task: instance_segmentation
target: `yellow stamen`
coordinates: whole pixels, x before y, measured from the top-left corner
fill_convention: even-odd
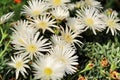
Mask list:
[[[45,67],[44,72],[47,76],[50,76],[53,72],[51,68],[46,68]]]
[[[78,2],[76,5],[76,8],[80,8],[81,6],[80,2],[79,4]]]
[[[70,36],[72,35],[67,34],[66,33],[63,37],[66,42],[71,43],[73,40],[74,39]]]
[[[114,27],[115,26],[115,22],[113,20],[109,20],[107,23],[108,26],[110,27]]]
[[[62,1],[60,0],[53,0],[53,4],[56,6],[57,6],[61,5]]]
[[[17,63],[16,61],[15,67],[18,69],[22,67],[23,66],[23,62],[22,61],[18,61]]]
[[[43,21],[39,22],[39,27],[43,29],[46,29],[48,26],[47,22]]]
[[[40,11],[39,10],[35,10],[31,13],[35,16],[36,16],[40,15]]]
[[[93,26],[94,24],[94,22],[92,18],[87,18],[85,21],[88,26]]]
[[[31,53],[35,53],[37,49],[37,47],[35,45],[31,44],[27,46],[26,50]]]

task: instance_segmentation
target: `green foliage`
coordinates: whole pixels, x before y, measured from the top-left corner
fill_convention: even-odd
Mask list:
[[[120,62],[120,46],[119,48],[120,44],[119,42],[115,37],[115,42],[111,41],[110,41],[106,44],[101,44],[96,42],[96,43],[91,42],[87,42],[86,45],[85,49],[83,50],[86,52],[85,56],[87,56],[94,66],[92,68],[94,69],[89,69],[89,72],[88,70],[82,71],[83,72],[79,74],[83,75],[89,79],[87,80],[93,80],[93,78],[101,80],[103,79],[105,80],[112,79],[111,75],[111,71],[117,71],[119,74]],[[86,67],[88,66],[87,64]],[[118,79],[117,77],[116,79]]]
[[[116,36],[114,39],[116,40],[112,41],[110,39],[112,37],[108,36],[105,36],[105,38],[109,39],[108,42],[105,41],[105,39],[98,42],[104,42],[102,43],[98,43],[96,40],[94,41],[95,42],[86,40],[86,41],[82,47],[78,50],[79,60],[80,65],[78,65],[78,71],[74,74],[66,77],[65,76],[63,80],[74,80],[76,79],[81,75],[85,77],[89,80],[106,80],[117,79],[119,80],[118,77],[114,78],[111,75],[113,71],[119,72],[117,73],[119,74],[120,72],[120,47],[119,36]],[[22,7],[28,0],[24,0],[22,3],[18,4],[15,3],[14,0],[0,0],[0,16],[8,12],[13,11],[15,12],[15,16],[8,22],[4,24],[0,25],[0,77],[1,75],[0,80],[1,78],[5,80],[6,78],[4,77],[9,76],[7,78],[7,80],[12,77],[14,77],[13,75],[16,73],[12,72],[9,72],[8,69],[6,62],[7,62],[10,55],[12,55],[12,51],[10,43],[11,30],[10,29],[11,22],[14,21],[18,20],[23,17],[22,16],[21,14],[20,16],[20,12]],[[101,1],[106,10],[108,8],[113,8],[117,10],[119,10],[120,8],[120,6],[118,6],[117,5],[120,4],[119,0],[98,0]],[[31,73],[28,78],[28,80],[32,80],[33,77]],[[94,38],[99,40],[102,37],[96,37]],[[78,0],[72,0],[71,1],[75,2]],[[10,74],[12,74],[8,76],[8,73]],[[117,76],[119,76],[120,78],[120,75],[116,75]],[[119,2],[117,3],[116,1],[117,1]],[[116,5],[115,5],[113,4],[118,4]],[[116,6],[118,7],[116,8],[115,8]],[[58,32],[55,33],[58,34]],[[104,35],[99,35],[102,36]],[[72,14],[74,14],[73,12]],[[89,36],[88,34],[87,36]],[[6,73],[7,70],[7,74]]]

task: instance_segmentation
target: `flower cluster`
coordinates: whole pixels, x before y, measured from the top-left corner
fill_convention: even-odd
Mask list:
[[[75,32],[71,29],[69,28],[67,24],[65,26],[60,23],[68,17],[69,17],[69,11],[67,7],[66,8],[66,3],[70,1],[68,0],[69,1],[59,0],[61,1],[55,0],[49,1],[35,0],[31,0],[33,1],[28,1],[28,5],[24,5],[22,10],[21,13],[21,14],[25,15],[26,19],[21,19],[14,23],[12,30],[13,31],[12,35],[11,39],[12,38],[11,44],[13,45],[13,49],[15,50],[14,55],[15,56],[10,58],[13,60],[7,63],[16,70],[16,79],[19,79],[20,75],[19,77],[20,74],[24,76],[22,77],[26,77],[26,75],[28,75],[27,69],[31,70],[31,72],[33,72],[35,80],[36,79],[49,80],[53,79],[52,80],[62,79],[66,74],[72,74],[76,72],[77,70],[76,65],[78,65],[78,57],[76,53],[76,49],[74,43],[79,45],[83,43],[76,38],[79,37],[80,32]],[[48,39],[47,36],[44,35],[48,34],[49,36],[48,32],[49,33],[51,34]],[[30,66],[29,63],[31,60],[32,64]],[[55,31],[58,31],[58,33],[57,35]]]
[[[104,11],[102,10],[103,8],[99,1],[91,0],[85,0],[79,1],[73,4],[70,0],[28,0],[27,5],[23,5],[23,8],[21,9],[21,13],[24,17],[24,19],[19,20],[14,23],[12,30],[11,44],[12,44],[14,51],[13,58],[11,55],[11,61],[7,63],[7,64],[15,69],[16,75],[16,79],[20,79],[19,78],[21,74],[24,78],[29,74],[29,70],[33,73],[34,79],[49,80],[61,80],[64,76],[73,74],[77,71],[78,71],[77,67],[79,64],[78,62],[77,47],[82,47],[80,46],[84,43],[80,41],[81,37],[81,34],[89,29],[93,32],[94,35],[97,35],[97,32],[101,32],[107,29],[106,33],[111,32],[113,36],[117,34],[117,31],[120,31],[120,20],[118,16],[117,12],[110,9]],[[4,22],[13,15],[13,11],[0,19],[0,23]],[[76,11],[75,15],[71,15],[72,10],[73,10],[76,9]],[[29,62],[33,62],[30,65]],[[6,18],[4,21],[4,17]],[[87,70],[89,70],[88,67]]]

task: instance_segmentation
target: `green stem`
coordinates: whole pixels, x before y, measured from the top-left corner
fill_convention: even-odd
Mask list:
[[[0,30],[2,37],[0,41],[0,45],[2,43],[3,39],[3,31],[1,27],[0,26]]]
[[[7,49],[10,43],[10,40],[7,44],[6,46],[5,44],[5,48],[0,54],[0,58],[1,58]]]
[[[1,37],[2,35],[1,41],[0,39],[0,43],[1,45],[3,41],[7,36],[6,31],[5,34],[0,26]]]
[[[3,36],[1,40],[0,39],[0,44],[2,44],[3,40]]]

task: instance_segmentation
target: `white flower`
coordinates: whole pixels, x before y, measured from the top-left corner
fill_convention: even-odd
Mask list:
[[[26,70],[26,68],[30,68],[27,64],[29,61],[28,57],[19,55],[13,57],[11,56],[12,61],[7,63],[8,65],[16,69],[16,78],[17,80],[20,73],[25,77],[26,77],[25,74],[28,74]]]
[[[0,24],[2,24],[9,20],[10,18],[14,16],[14,12],[10,12],[0,17]]]
[[[79,32],[74,32],[70,29],[69,29],[67,25],[65,29],[62,28],[61,33],[61,38],[66,42],[72,45],[74,45],[74,43],[78,45],[79,47],[81,43],[82,44],[83,43],[75,38],[80,37],[79,34]]]
[[[48,1],[53,8],[60,6],[65,6],[66,3],[70,2],[70,0],[45,0]]]
[[[110,30],[113,36],[116,34],[117,34],[117,30],[120,31],[120,19],[116,16],[118,16],[118,13],[116,11],[112,11],[108,10],[109,11],[106,11],[103,19],[107,27],[107,32],[106,33],[110,32],[108,31]]]
[[[74,10],[74,8],[82,8],[87,7],[85,5],[85,1],[81,0],[82,1],[78,1],[74,3],[68,3],[67,6],[70,10]]]
[[[75,8],[75,4],[73,3],[69,3],[66,5],[69,10],[73,10]]]
[[[70,44],[66,42],[62,39],[61,40],[61,36],[53,35],[51,38],[52,44],[53,42],[53,47],[58,46],[62,49],[67,48],[65,47],[69,47],[73,48],[75,47]]]
[[[54,33],[54,31],[50,28],[53,27],[58,27],[54,24],[57,22],[53,19],[52,18],[52,17],[48,15],[43,15],[45,16],[41,16],[39,17],[41,18],[37,17],[34,19],[33,20],[33,26],[38,29],[42,29],[43,34],[46,30],[48,30]]]
[[[50,44],[52,43],[48,42],[48,39],[44,39],[42,35],[41,37],[39,32],[38,31],[35,35],[34,33],[34,36],[28,36],[27,39],[22,38],[21,40],[25,41],[23,42],[25,43],[19,42],[18,43],[20,44],[16,45],[15,43],[14,48],[15,50],[19,50],[19,51],[15,53],[17,54],[19,53],[23,55],[28,55],[32,60],[34,56],[35,58],[40,55],[43,55],[42,51],[43,52],[45,52],[49,50],[50,46]]]
[[[32,59],[34,58],[32,57],[37,57],[38,55],[42,55],[43,50],[44,51],[48,51],[50,47],[50,42],[48,42],[48,39],[44,39],[42,35],[41,37],[39,32],[38,32],[32,27],[27,23],[29,22],[23,21],[19,21],[14,27],[13,32],[14,30],[12,37],[12,42],[10,43],[14,44],[14,49],[19,51],[15,53],[17,54],[20,53],[20,54],[27,55]]]
[[[63,74],[64,70],[63,65],[60,63],[55,61],[57,60],[55,59],[51,56],[50,55],[46,55],[42,57],[39,57],[33,64],[33,66],[35,79],[46,80],[61,80],[62,76],[63,78],[64,72]]]
[[[101,20],[103,17],[99,11],[94,8],[86,8],[84,9],[78,10],[77,12],[77,16],[81,21],[82,25],[86,27],[87,28],[93,29],[92,30],[93,32],[96,36],[96,30],[101,32],[101,31],[105,29],[105,23]]]
[[[53,9],[52,8],[51,14],[58,20],[62,20],[68,17],[69,15],[69,13],[68,8],[64,7],[57,7]]]
[[[68,74],[74,74],[72,73],[76,72],[77,68],[74,66],[79,64],[78,63],[77,60],[78,62],[78,57],[79,56],[75,55],[75,49],[68,47],[70,48],[66,47],[65,46],[62,50],[59,46],[57,46],[55,47],[48,52],[53,56],[53,57],[57,59],[56,62],[61,62],[65,67],[64,71]]]
[[[30,0],[32,1],[28,1],[28,6],[26,5],[24,5],[21,13],[24,14],[28,15],[26,16],[35,17],[46,13],[46,11],[49,7],[49,5],[43,1],[41,0]]]
[[[85,5],[85,1],[81,0],[82,1],[77,1],[75,4],[75,8],[84,8],[86,4]]]
[[[29,37],[33,37],[37,31],[37,30],[30,26],[32,25],[29,25],[29,22],[25,20],[19,20],[21,21],[17,21],[15,25],[14,23],[14,27],[11,29],[14,31],[12,35],[12,43],[16,45],[19,45],[27,43],[24,41],[27,41],[28,36]]]
[[[85,6],[88,7],[93,7],[99,9],[103,8],[102,7],[101,3],[95,0],[85,0]]]
[[[83,33],[82,32],[84,31],[85,27],[86,26],[83,26],[79,20],[80,19],[78,19],[74,17],[75,18],[70,17],[68,19],[67,17],[67,22],[66,23],[70,29],[74,31],[75,32]]]
[[[22,33],[23,36],[27,36],[33,34],[37,32],[37,30],[31,26],[30,22],[28,22],[27,20],[20,20],[18,21],[14,24],[14,27],[12,29],[15,33],[18,33],[21,34]],[[28,33],[27,35],[25,35],[26,33]],[[24,35],[23,35],[24,34]]]

